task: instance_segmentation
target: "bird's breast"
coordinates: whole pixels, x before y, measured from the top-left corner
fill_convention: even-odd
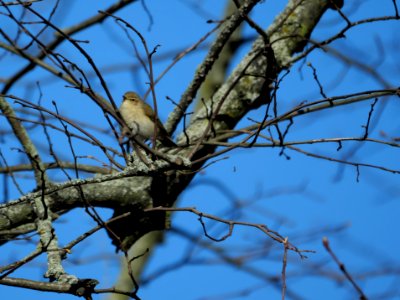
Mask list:
[[[126,123],[131,130],[133,135],[138,135],[144,138],[149,138],[153,136],[154,130],[154,124],[152,120],[147,116],[142,108],[135,105],[124,100],[120,108],[120,112]]]

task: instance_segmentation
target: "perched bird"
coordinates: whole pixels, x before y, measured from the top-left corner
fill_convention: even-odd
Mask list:
[[[137,93],[129,91],[123,95],[123,101],[119,109],[122,116],[130,130],[132,135],[140,139],[144,140],[153,138],[155,134],[154,131],[155,127],[153,122],[156,121],[157,131],[156,135],[158,140],[165,146],[171,147],[176,145],[168,135],[166,130],[158,118],[157,118],[151,106],[144,102]],[[123,129],[121,134],[126,135],[130,132],[126,129]]]

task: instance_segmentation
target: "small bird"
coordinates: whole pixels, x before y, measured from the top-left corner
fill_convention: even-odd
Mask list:
[[[130,130],[132,135],[142,140],[151,139],[155,135],[154,131],[155,131],[154,121],[156,121],[157,131],[156,135],[158,140],[165,146],[170,147],[177,146],[168,135],[166,130],[158,118],[157,116],[155,119],[155,114],[151,106],[144,102],[137,93],[129,91],[123,95],[123,101],[119,109],[122,116]],[[122,130],[122,135],[128,135],[129,132],[126,128]]]

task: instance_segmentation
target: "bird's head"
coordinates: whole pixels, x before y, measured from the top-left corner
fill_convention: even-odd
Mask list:
[[[140,97],[137,93],[130,91],[126,92],[123,96],[123,101],[130,101],[134,103],[138,103],[142,102],[142,101]]]

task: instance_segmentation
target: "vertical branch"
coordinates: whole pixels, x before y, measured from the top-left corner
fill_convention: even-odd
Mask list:
[[[283,300],[285,299],[286,289],[286,276],[287,258],[287,254],[289,246],[288,239],[287,237],[286,237],[283,242],[284,248],[283,260],[282,265],[282,290],[281,299]]]
[[[364,139],[368,138],[369,133],[369,129],[370,123],[374,109],[375,106],[378,100],[376,97],[374,101],[371,105],[366,125],[365,125],[361,127],[365,128],[365,132],[363,136],[363,140]]]
[[[395,14],[396,18],[400,18],[398,9],[397,5],[396,0],[392,0],[394,6],[395,12]]]
[[[71,283],[77,283],[77,277],[66,275],[61,263],[62,259],[58,244],[58,239],[52,226],[53,214],[49,207],[47,198],[45,192],[47,186],[51,184],[46,174],[44,165],[41,160],[38,152],[25,129],[8,102],[2,97],[0,97],[0,109],[6,117],[15,135],[18,139],[23,147],[25,153],[30,160],[36,182],[37,187],[41,192],[41,196],[30,200],[33,205],[33,208],[37,217],[35,221],[36,229],[40,236],[40,248],[46,250],[48,267],[44,276],[53,280],[59,280]],[[10,10],[6,7],[10,18],[14,20],[20,27],[24,29],[22,25],[13,15]],[[0,0],[3,4],[5,2]],[[52,24],[48,22],[46,24]]]

